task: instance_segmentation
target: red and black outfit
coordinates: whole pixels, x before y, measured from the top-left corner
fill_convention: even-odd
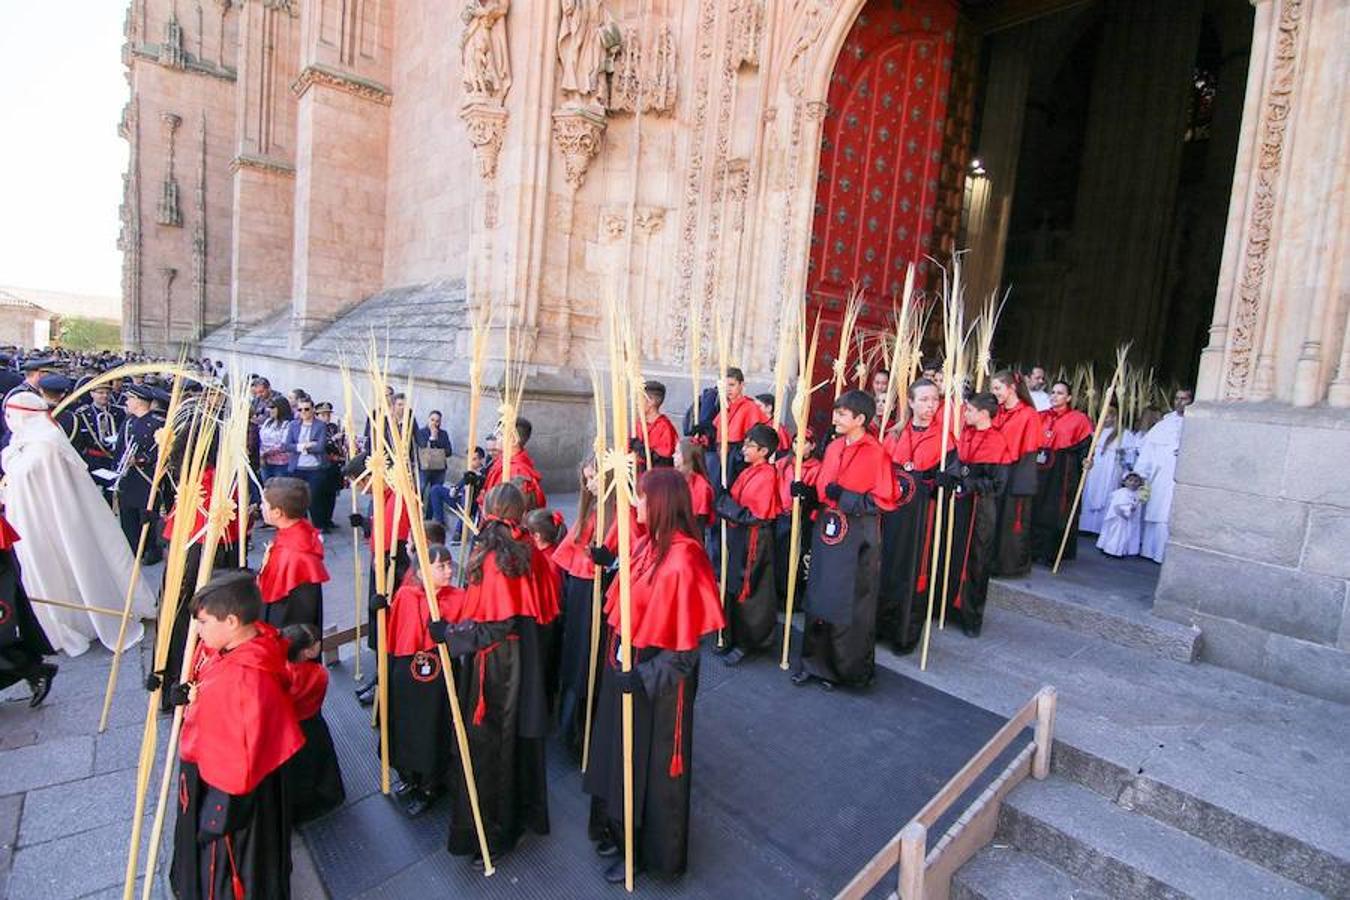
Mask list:
[[[795,478],[795,456],[790,453],[775,462],[780,511],[775,523],[775,585],[780,608],[785,609],[788,583],[788,568],[790,564],[792,507],[791,485]],[[814,518],[814,503],[802,502],[799,524],[800,534],[797,574],[798,588],[795,598],[804,598],[805,559],[811,546]],[[821,461],[812,455],[803,458],[801,481],[812,488],[817,486]]]
[[[949,589],[951,607],[968,635],[979,635],[988,587],[998,548],[1000,498],[1005,497],[1014,457],[1002,433],[992,427],[983,431],[968,426],[959,439],[957,462],[944,473],[943,482],[956,496],[954,523],[952,585]]]
[[[178,810],[171,875],[174,894],[181,900],[243,900],[247,898],[288,898],[291,867],[291,813],[284,767],[304,743],[290,694],[285,642],[271,626],[258,622],[256,636],[232,649],[216,651],[199,644],[193,663],[191,681],[196,684],[196,699],[186,707],[181,734],[180,769],[175,797]]]
[[[583,780],[584,790],[592,796],[590,832],[592,840],[611,840],[622,846],[624,801],[623,784],[622,696],[627,692],[633,697],[633,798],[636,865],[662,876],[678,876],[687,868],[694,709],[698,685],[701,638],[725,626],[715,577],[706,553],[698,539],[676,532],[664,559],[657,560],[657,547],[647,538],[638,539],[633,550],[631,570],[632,670],[624,674],[619,661],[621,624],[619,585],[611,584],[606,599],[607,638],[603,646],[603,665],[589,765]]]
[[[896,510],[882,514],[882,567],[878,614],[878,636],[890,641],[897,654],[911,652],[920,639],[927,610],[928,591],[935,572],[941,589],[942,561],[933,566],[933,546],[942,544],[944,536],[936,533],[938,495],[936,477],[942,466],[943,422],[935,417],[929,425],[920,427],[911,421],[888,442],[898,495]],[[949,458],[956,453],[956,437],[949,431],[946,442]]]
[[[56,667],[44,664],[43,657],[56,654],[33,611],[22,585],[19,565],[12,546],[20,537],[0,514],[0,690],[20,681],[32,681],[43,675],[44,667],[54,674]]]
[[[512,578],[501,572],[494,551],[483,557],[480,580],[469,584],[461,611],[445,637],[451,654],[457,659],[457,692],[464,715],[480,808],[490,850],[494,855],[510,851],[526,829],[540,835],[549,833],[545,740],[550,726],[550,707],[546,684],[550,627],[559,614],[558,582],[549,562],[517,523],[486,517],[487,526],[510,528],[513,539],[528,546],[532,565],[527,573]],[[447,848],[452,855],[476,855],[480,849],[461,767],[452,767],[453,807]]]
[[[561,634],[558,658],[558,715],[560,736],[564,745],[580,759],[589,692],[588,688],[591,626],[594,592],[595,565],[587,550],[594,539],[595,513],[593,508],[585,518],[575,521],[565,537],[553,550],[551,559],[563,572],[561,600]]]
[[[679,438],[678,432],[671,420],[663,414],[658,413],[653,419],[647,420],[645,430],[642,423],[637,423],[634,428],[630,446],[637,456],[637,461],[640,468],[645,468],[647,451],[650,451],[653,467],[670,467],[674,465],[674,456]]]
[[[432,797],[446,787],[455,755],[455,740],[447,689],[438,648],[428,629],[430,610],[425,591],[420,581],[399,588],[395,593],[386,616],[386,646],[388,654],[389,752],[391,767],[396,770],[403,786]],[[452,621],[459,615],[464,599],[464,591],[448,586],[437,590],[437,605],[441,618]]]
[[[547,504],[546,496],[542,488],[542,477],[529,454],[523,447],[517,447],[513,453],[511,463],[511,480],[521,479],[526,500],[534,508],[544,508]],[[483,498],[491,489],[502,483],[503,479],[502,457],[500,455],[492,461],[486,473],[482,489],[476,499],[481,510]]]
[[[377,549],[384,551],[378,562],[389,570],[389,559],[393,560],[393,576],[386,584],[386,589],[392,594],[406,582],[412,564],[407,551],[411,525],[410,511],[399,503],[396,491],[386,486],[384,493],[383,527],[380,535],[381,539],[377,544],[374,528],[374,519],[362,517],[360,521],[368,535],[372,561],[367,573],[368,598],[371,602],[365,633],[368,647],[373,650],[378,650],[377,610],[374,603],[377,586],[375,571]],[[401,512],[396,523],[395,518],[396,512]]]
[[[880,515],[897,507],[897,487],[890,460],[876,437],[865,433],[851,443],[839,436],[828,444],[817,479],[818,501],[821,505],[812,541],[811,560],[804,611],[807,625],[793,673],[853,686],[866,686],[873,677],[881,544]]]
[[[752,397],[743,395],[728,404],[726,412],[726,431],[728,444],[726,485],[732,485],[746,465],[741,448],[746,435],[755,425],[769,422],[763,411]],[[720,430],[722,426],[722,416],[720,412],[713,418],[713,434],[710,438],[707,462],[710,480],[715,484],[721,484],[720,455]]]
[[[1042,430],[1040,416],[1032,406],[1019,402],[1013,408],[1001,407],[992,425],[1002,436],[1011,456],[1011,467],[1000,503],[998,530],[998,548],[993,574],[1003,576],[1019,576],[1029,573],[1031,562],[1030,542],[1033,504],[1037,490],[1037,457],[1040,451]]]
[[[326,668],[319,659],[287,663],[287,668],[293,705],[305,743],[287,763],[286,778],[293,823],[298,824],[320,816],[342,805],[346,797],[338,760],[330,731],[323,717],[322,708],[327,692],[329,676]]]
[[[286,527],[277,529],[274,540],[267,549],[257,578],[263,602],[263,620],[279,629],[292,624],[312,624],[323,634],[323,609],[322,584],[330,579],[324,564],[324,545],[317,529],[307,520],[301,519]]]
[[[1037,456],[1038,488],[1033,510],[1032,525],[1032,556],[1037,561],[1052,566],[1058,551],[1060,542],[1069,523],[1070,514],[1083,472],[1083,462],[1087,455],[1094,431],[1092,421],[1083,413],[1066,406],[1063,410],[1051,409],[1041,412],[1041,445]],[[1078,514],[1075,510],[1069,539],[1065,545],[1064,559],[1076,559]]]
[[[693,513],[706,534],[707,530],[715,520],[714,504],[716,495],[711,484],[705,476],[692,471],[685,474],[686,481],[690,490]]]
[[[729,491],[717,496],[716,513],[727,522],[727,575],[723,600],[728,634],[723,647],[728,650],[734,648],[748,654],[764,649],[772,639],[776,623],[775,545],[773,527],[780,510],[776,469],[769,462],[759,462],[744,469]]]
[[[204,510],[212,495],[214,480],[214,466],[207,466],[203,472],[201,491],[201,506],[195,511],[193,528],[183,570],[183,578],[178,595],[163,679],[166,684],[174,684],[180,677],[191,616],[190,603],[196,588],[207,522]],[[213,563],[213,571],[239,566],[240,517],[236,516],[225,529],[216,547]],[[171,540],[178,509],[176,501],[174,508],[164,520],[162,535],[166,544]],[[161,709],[166,712],[172,709],[167,691],[161,691]],[[160,598],[162,603],[167,587],[162,580]],[[160,623],[165,621],[164,610],[160,610]],[[237,502],[237,495],[230,498]]]

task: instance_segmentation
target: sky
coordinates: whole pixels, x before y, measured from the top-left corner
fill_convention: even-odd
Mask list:
[[[0,0],[0,284],[89,294],[120,295],[121,254],[116,247],[123,175],[128,147],[115,130],[128,93],[120,58],[126,0],[63,0],[59,3]]]

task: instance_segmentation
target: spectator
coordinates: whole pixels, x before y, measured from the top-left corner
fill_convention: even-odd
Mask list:
[[[292,416],[291,406],[284,396],[276,395],[271,400],[267,408],[267,417],[262,423],[259,429],[259,444],[260,464],[259,479],[264,485],[271,477],[286,476],[291,468],[291,455],[286,448],[286,442]]]
[[[467,486],[471,481],[476,485],[481,485],[483,476],[487,467],[487,457],[483,447],[475,447],[465,473],[453,490],[443,483],[432,486],[428,492],[428,519],[444,523],[446,514],[456,508],[465,508],[467,499]],[[451,536],[451,541],[459,541],[463,522],[455,515]]]
[[[434,410],[429,414],[427,426],[418,428],[415,435],[420,473],[420,494],[426,501],[430,487],[443,484],[445,478],[447,458],[452,454],[452,446],[448,433],[441,428],[442,414],[439,410]]]
[[[295,391],[298,397],[295,409],[298,417],[290,421],[283,446],[287,454],[290,474],[306,483],[309,489],[308,517],[312,525],[326,532],[331,529],[331,523],[326,522],[323,511],[326,505],[327,431],[327,426],[316,418],[314,403],[303,391]]]

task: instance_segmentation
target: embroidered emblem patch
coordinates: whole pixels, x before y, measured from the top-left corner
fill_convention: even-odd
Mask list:
[[[419,651],[414,655],[410,664],[410,668],[413,679],[419,682],[430,682],[436,680],[441,675],[441,668],[438,654],[433,652]]]
[[[897,474],[898,501],[897,506],[905,506],[913,500],[916,494],[917,488],[917,484],[913,475],[908,471],[902,471]]]
[[[0,599],[0,625],[4,625],[10,622],[13,615],[13,608],[8,600]]]
[[[843,542],[848,532],[848,519],[836,509],[829,509],[822,514],[821,527],[822,542],[828,546],[835,546]]]

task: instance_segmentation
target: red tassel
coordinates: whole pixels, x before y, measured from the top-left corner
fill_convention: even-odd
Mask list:
[[[231,870],[231,877],[234,900],[245,900],[246,892],[235,861],[232,845],[232,839],[228,836],[224,838]]]
[[[743,568],[743,583],[737,597],[737,602],[742,603],[748,598],[751,588],[751,575],[757,552],[760,526],[752,526],[750,531],[746,557]]]
[[[668,771],[671,778],[680,778],[684,772],[684,761],[682,749],[682,727],[685,687],[683,679],[678,685],[674,732],[673,751]]]
[[[935,510],[931,509],[927,511],[923,549],[921,556],[921,569],[916,584],[916,592],[926,592],[928,582],[932,532],[934,525]],[[930,507],[935,506],[935,501],[930,501]]]
[[[477,726],[483,723],[486,713],[485,686],[485,662],[487,653],[494,645],[479,651],[476,655],[476,659],[478,674],[478,695],[473,717],[473,724]]]
[[[958,610],[962,609],[962,592],[965,584],[968,580],[968,564],[971,544],[975,524],[976,510],[972,507],[971,514],[961,572],[958,582],[958,590],[953,601],[953,608]]]
[[[215,896],[214,892],[215,884],[215,869],[218,846],[216,842],[212,842],[211,847],[211,858],[209,866],[209,879],[208,900],[214,900]]]
[[[1012,532],[1014,534],[1021,534],[1023,530],[1022,518],[1023,500],[1019,497],[1016,501]]]

